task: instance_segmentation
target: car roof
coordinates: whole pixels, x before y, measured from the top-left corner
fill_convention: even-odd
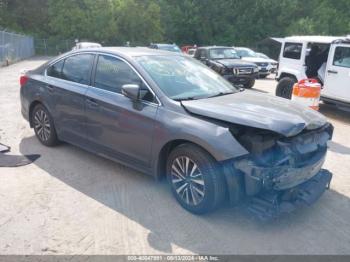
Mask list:
[[[163,46],[176,46],[176,44],[172,44],[162,43],[153,43],[150,45]]]
[[[300,42],[300,43],[304,42],[308,42],[321,43],[329,44],[337,40],[344,40],[347,38],[344,36],[322,36],[310,35],[308,36],[292,36],[284,38],[273,38],[277,40],[275,41],[284,42],[282,41],[289,42],[287,41],[296,42]]]
[[[252,50],[252,49],[245,47],[234,47],[235,49],[244,50]]]
[[[78,42],[77,45],[97,45],[101,46],[101,44],[94,42]]]
[[[90,48],[87,50],[80,50],[72,51],[73,53],[77,53],[86,51],[91,52],[102,52],[119,55],[122,55],[130,57],[144,56],[159,55],[165,55],[170,56],[170,55],[174,56],[175,55],[180,56],[184,56],[180,53],[170,52],[162,50],[149,48],[147,47],[102,47],[100,48]]]
[[[200,46],[202,47],[197,47],[197,49],[205,49],[220,48],[232,48],[234,47],[226,46]]]

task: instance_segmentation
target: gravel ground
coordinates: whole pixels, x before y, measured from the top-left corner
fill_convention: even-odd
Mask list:
[[[165,253],[182,254],[204,253],[221,254],[350,254],[350,138],[350,114],[333,107],[322,105],[321,110],[329,119],[335,127],[334,139],[330,144],[330,148],[325,165],[335,175],[331,187],[314,206],[280,218],[270,223],[262,223],[247,215],[239,208],[224,207],[214,213],[203,216],[195,216],[182,209],[172,197],[165,182],[155,182],[152,178],[120,165],[104,159],[67,144],[61,145],[55,148],[46,148],[39,143],[20,113],[19,88],[19,71],[25,68],[34,68],[43,63],[45,58],[37,58],[17,63],[5,68],[0,68],[0,141],[11,146],[13,154],[41,154],[41,158],[31,165],[17,168],[0,168],[0,254],[161,254]],[[276,83],[272,78],[258,81],[254,89],[259,92],[273,93]]]

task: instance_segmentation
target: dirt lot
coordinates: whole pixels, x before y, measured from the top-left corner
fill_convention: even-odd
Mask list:
[[[243,213],[240,208],[225,207],[212,214],[204,216],[195,216],[182,209],[172,197],[165,182],[155,182],[152,178],[110,161],[93,155],[73,146],[65,144],[55,148],[46,148],[39,143],[20,114],[19,87],[18,82],[20,69],[33,68],[43,63],[44,59],[37,59],[22,62],[0,69],[0,142],[11,145],[13,154],[23,154],[34,153],[41,154],[41,158],[33,164],[18,168],[0,168],[0,254],[149,254],[172,253],[180,254],[199,253],[228,254],[350,254],[350,114],[329,106],[322,105],[321,110],[335,126],[335,131],[325,166],[335,175],[329,191],[312,207],[283,217],[271,223],[262,223]],[[255,90],[259,92],[273,93],[276,82],[272,79],[257,81]]]

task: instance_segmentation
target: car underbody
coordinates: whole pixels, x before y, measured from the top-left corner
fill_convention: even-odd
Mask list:
[[[315,130],[306,130],[293,137],[283,137],[279,135],[261,131],[261,132],[251,129],[246,131],[242,134],[233,132],[234,136],[247,148],[250,153],[248,156],[242,157],[233,161],[234,170],[243,176],[244,180],[244,191],[248,201],[248,209],[262,219],[267,219],[275,217],[282,213],[292,211],[298,207],[304,205],[309,205],[315,202],[329,186],[332,177],[331,173],[321,168],[325,160],[327,149],[327,141],[332,138],[333,129],[333,125],[328,124]]]

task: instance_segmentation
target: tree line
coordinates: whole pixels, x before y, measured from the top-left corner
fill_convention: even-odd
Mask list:
[[[168,43],[205,45],[209,44],[226,45],[251,45],[265,38],[272,36],[282,36],[299,34],[340,35],[350,34],[350,0],[205,0],[0,0],[0,26],[9,30],[21,32],[42,38],[61,39],[76,39],[94,41],[107,45],[122,45],[128,41],[133,45],[147,45],[152,42],[168,42]]]

